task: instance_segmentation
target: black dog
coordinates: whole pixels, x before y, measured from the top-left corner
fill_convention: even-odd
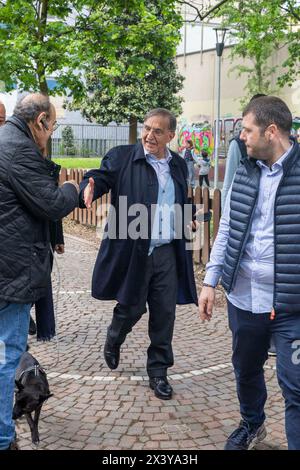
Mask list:
[[[16,378],[15,382],[17,387],[15,394],[15,403],[13,411],[13,419],[15,420],[25,415],[30,428],[32,441],[35,445],[39,443],[38,421],[43,403],[52,395],[50,392],[47,377],[45,372],[41,367],[38,361],[29,353],[25,352],[21,357],[20,363],[16,373]],[[30,415],[34,411],[34,418]]]

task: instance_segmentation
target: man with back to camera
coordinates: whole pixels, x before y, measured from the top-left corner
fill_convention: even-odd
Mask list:
[[[15,441],[15,428],[12,416],[15,372],[22,354],[25,351],[29,324],[29,314],[32,303],[45,295],[50,273],[49,221],[63,218],[78,205],[78,185],[74,182],[68,182],[59,188],[56,184],[55,172],[60,171],[54,163],[44,158],[48,140],[56,126],[56,112],[48,97],[41,94],[30,94],[17,103],[13,115],[0,130],[0,345],[2,350],[0,365],[0,450],[13,450],[17,448]]]
[[[224,180],[221,196],[222,203],[221,206],[222,212],[225,205],[226,198],[231,185],[236,171],[240,164],[243,159],[247,158],[247,150],[244,141],[240,138],[240,134],[237,136],[231,138],[229,145],[226,161]],[[250,100],[251,101],[260,97],[266,96],[267,95],[258,93],[253,96]]]
[[[267,96],[254,99],[244,110],[241,138],[246,144],[248,157],[237,171],[226,201],[217,237],[213,246],[199,301],[200,318],[204,321],[211,319],[215,296],[215,288],[220,278],[227,294],[229,324],[233,337],[233,362],[242,419],[239,426],[229,437],[224,450],[246,450],[266,436],[264,407],[267,397],[263,367],[267,358],[271,334],[274,338],[277,354],[277,371],[278,379],[285,401],[285,419],[288,448],[300,450],[300,366],[299,355],[300,333],[300,222],[299,215],[300,193],[300,145],[290,138],[292,115],[285,103],[277,97]]]
[[[116,211],[116,221],[122,216],[120,196],[126,197],[128,208],[138,204],[142,205],[146,212],[146,223],[151,219],[151,206],[157,205],[153,224],[148,223],[146,237],[138,236],[135,240],[130,235],[122,239],[118,234],[116,239],[109,236],[102,240],[100,249],[93,273],[92,292],[93,297],[103,300],[118,300],[114,309],[112,321],[108,329],[104,350],[104,357],[107,364],[111,369],[116,369],[119,363],[120,349],[127,335],[146,310],[145,306],[147,301],[149,308],[149,335],[151,343],[148,349],[147,369],[150,387],[158,398],[167,400],[172,398],[173,390],[167,379],[167,369],[173,365],[172,339],[175,317],[176,302],[180,304],[197,303],[191,251],[187,251],[185,237],[175,239],[176,225],[180,224],[176,216],[174,221],[162,215],[160,208],[164,206],[171,208],[176,204],[183,210],[184,204],[188,204],[187,191],[187,167],[185,161],[177,154],[168,149],[167,144],[174,138],[176,127],[176,118],[171,112],[162,108],[149,111],[145,117],[142,133],[142,142],[135,145],[117,147],[109,151],[102,161],[100,169],[88,172],[80,186],[80,202],[82,206],[90,207],[92,201],[111,190],[111,202]],[[124,214],[126,234],[131,220],[129,214]],[[183,233],[183,223],[180,232]]]

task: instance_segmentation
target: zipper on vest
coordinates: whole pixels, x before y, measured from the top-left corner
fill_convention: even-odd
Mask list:
[[[253,219],[259,192],[259,189],[258,189],[253,206],[247,230],[245,234],[240,252],[238,260],[232,279],[231,285],[230,285],[228,293],[230,293],[232,290],[235,283],[238,271],[238,270],[242,256],[247,240],[249,232],[250,232],[251,226]]]
[[[273,286],[274,284],[273,295],[273,308],[271,312],[270,318],[271,320],[275,318],[275,308],[274,310],[275,303],[275,296],[276,276],[276,220],[275,215],[276,207],[276,203],[278,191],[279,189],[282,185],[283,180],[289,168],[289,166],[287,166],[285,172],[283,167],[283,174],[281,178],[277,187],[277,188],[274,201],[274,210],[273,219],[274,217],[273,224],[273,235],[274,241],[273,239],[274,245],[274,281]],[[274,316],[272,319],[272,313],[274,311]],[[294,150],[292,149],[291,153]]]

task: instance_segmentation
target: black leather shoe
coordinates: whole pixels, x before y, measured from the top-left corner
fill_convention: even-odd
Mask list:
[[[104,347],[104,358],[106,363],[109,368],[113,370],[117,368],[119,364],[120,354],[120,347],[114,346],[116,347],[111,347],[108,342],[108,340],[106,340]]]
[[[149,381],[149,385],[152,390],[154,390],[155,395],[156,397],[164,400],[168,400],[172,398],[173,390],[171,386],[168,382],[167,377],[151,377]]]

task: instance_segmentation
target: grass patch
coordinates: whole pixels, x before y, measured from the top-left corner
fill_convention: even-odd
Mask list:
[[[54,158],[53,161],[58,164],[63,168],[70,169],[76,169],[74,168],[82,169],[86,169],[99,168],[100,166],[101,158]]]

